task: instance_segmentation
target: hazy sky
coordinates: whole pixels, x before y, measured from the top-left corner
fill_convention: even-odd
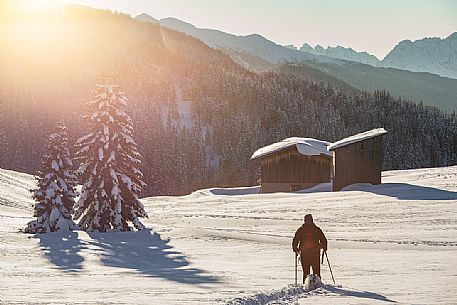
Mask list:
[[[217,29],[239,35],[258,33],[279,44],[293,44],[300,47],[305,41],[313,46],[319,44],[325,47],[340,45],[350,47],[358,51],[366,51],[382,59],[399,41],[406,39],[414,40],[426,37],[446,37],[457,30],[457,0],[60,0],[97,7],[126,12],[134,16],[144,12],[156,18],[174,17],[193,24],[198,27]]]

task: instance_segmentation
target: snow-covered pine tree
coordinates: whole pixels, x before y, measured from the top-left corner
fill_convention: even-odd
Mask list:
[[[131,119],[123,110],[126,106],[127,100],[126,96],[118,90],[117,86],[111,85],[97,85],[95,89],[95,100],[87,103],[90,115],[86,117],[89,125],[90,133],[78,140],[79,151],[76,158],[81,162],[78,172],[83,185],[82,194],[77,204],[75,219],[80,219],[79,225],[82,230],[105,232],[110,230],[121,231],[131,230],[129,223],[133,224],[136,229],[140,230],[145,228],[138,217],[148,217],[138,197],[144,184],[142,174],[138,167],[141,163],[136,144],[132,137],[133,127]]]
[[[73,169],[73,163],[71,159],[67,143],[67,130],[63,123],[58,123],[56,132],[51,134],[45,148],[40,170],[37,177],[37,189],[31,191],[35,200],[34,215],[37,219],[30,222],[24,232],[31,233],[44,233],[58,231],[67,231],[77,229],[77,225],[73,222],[72,217],[75,201],[77,194],[75,187],[77,184],[77,178]]]

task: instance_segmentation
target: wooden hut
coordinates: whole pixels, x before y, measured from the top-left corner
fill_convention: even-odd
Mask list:
[[[251,159],[260,159],[261,165],[261,193],[282,192],[288,192],[308,188],[320,183],[331,181],[332,165],[332,154],[327,148],[331,143],[310,138],[288,138],[280,142],[269,145],[259,149],[252,155]]]
[[[336,142],[329,146],[328,149],[334,152],[333,160],[334,162],[334,168],[333,191],[339,191],[344,187],[356,183],[362,183],[381,184],[381,174],[383,153],[382,144],[382,135],[387,133],[385,129],[379,128],[351,136]]]

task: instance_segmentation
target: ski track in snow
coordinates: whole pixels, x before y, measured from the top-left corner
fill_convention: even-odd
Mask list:
[[[313,290],[306,290],[303,285],[296,286],[292,284],[282,289],[269,292],[258,293],[251,296],[239,297],[229,301],[226,305],[276,305],[299,304],[301,299],[316,297],[336,297],[341,296],[356,297],[369,300],[376,300],[386,302],[394,303],[396,302],[376,293],[364,291],[359,291],[348,288],[344,288],[340,285],[334,285],[324,284],[323,286]]]
[[[312,295],[312,293],[318,293],[326,288],[320,288],[312,292],[306,291],[302,285],[296,286],[290,285],[288,287],[270,292],[262,293],[258,293],[252,296],[248,296],[244,297],[236,298],[228,302],[227,305],[254,305],[277,304],[289,304],[293,303],[298,300],[298,298]]]
[[[309,190],[293,193],[258,194],[258,187],[225,189],[219,188],[198,191],[183,197],[157,197],[141,199],[150,217],[143,222],[154,231],[122,233],[90,234],[81,231],[35,235],[18,233],[31,219],[33,202],[29,190],[35,187],[33,176],[0,169],[0,304],[254,304],[384,304],[394,302],[401,304],[457,304],[457,264],[457,166],[444,168],[383,172],[383,185],[373,186],[363,184],[350,186],[345,191],[333,193],[326,183]],[[326,262],[322,267],[324,287],[311,291],[289,285],[294,279],[293,255],[290,244],[294,232],[302,222],[303,215],[312,212],[316,222],[325,232],[329,241],[329,256],[337,285],[328,285],[331,278]],[[56,289],[57,282],[62,288]]]

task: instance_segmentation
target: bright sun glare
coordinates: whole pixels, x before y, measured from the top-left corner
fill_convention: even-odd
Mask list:
[[[26,10],[34,12],[40,12],[48,10],[51,8],[52,4],[54,4],[57,2],[54,0],[17,0],[16,4],[23,10]]]

